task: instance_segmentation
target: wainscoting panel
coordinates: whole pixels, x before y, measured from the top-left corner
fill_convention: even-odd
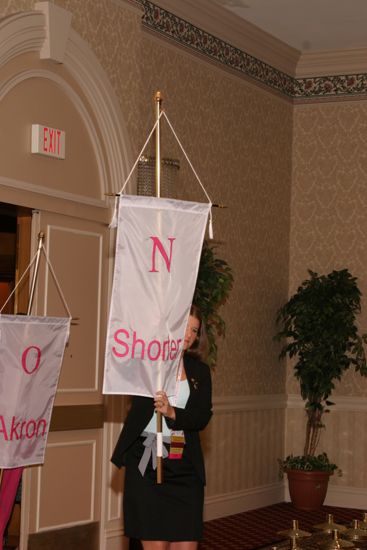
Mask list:
[[[213,398],[213,418],[202,435],[202,442],[206,464],[207,482],[204,514],[205,520],[213,519],[284,501],[284,483],[279,481],[277,459],[283,456],[286,395],[267,395],[265,396],[244,396]],[[105,540],[106,550],[122,550],[124,544],[122,518],[122,501],[123,475],[113,465],[107,464],[107,495]],[[117,439],[126,405],[119,397],[109,397],[107,409],[109,457]]]
[[[100,506],[100,491],[97,489],[101,483],[102,430],[78,430],[67,432],[50,432],[45,457],[45,462],[43,466],[32,469],[31,500],[34,504],[30,512],[30,532],[36,533],[67,528],[98,521]]]
[[[107,430],[108,449],[107,454],[107,466],[108,476],[109,494],[107,502],[107,511],[106,518],[107,522],[114,522],[117,520],[121,526],[122,510],[123,474],[123,469],[118,469],[110,460],[121,430],[123,425],[122,421],[126,414],[125,410],[127,397],[117,396],[106,396],[108,425]]]
[[[110,458],[112,454],[121,430],[126,413],[126,407],[129,401],[128,397],[114,395],[110,395],[106,397],[106,426],[105,433],[107,453],[106,452],[104,470],[107,483],[107,487],[105,499],[105,516],[104,523],[105,527],[104,542],[106,550],[123,550],[127,544],[123,535],[124,533],[122,515],[123,510],[122,505],[124,474],[124,468],[119,469],[111,463]]]
[[[367,500],[367,471],[366,467],[367,445],[367,432],[365,428],[367,423],[367,400],[363,397],[349,397],[337,396],[333,398],[335,405],[330,408],[330,413],[326,414],[324,419],[325,425],[317,451],[321,453],[325,451],[329,457],[342,471],[342,476],[334,474],[330,479],[328,492],[325,503],[329,505],[365,509]],[[304,435],[305,418],[304,403],[297,395],[289,395],[288,400],[286,430],[286,454],[302,454]]]
[[[85,524],[73,527],[37,533],[29,535],[27,550],[63,550],[67,549],[88,550],[100,550],[99,541],[99,522],[92,522],[94,523]]]
[[[284,446],[285,395],[269,395],[267,396],[247,396],[218,398],[214,400],[214,415],[202,438],[206,461],[207,481],[205,508],[205,520],[236,513],[281,501],[283,497],[283,484],[279,481],[277,459],[282,457]]]

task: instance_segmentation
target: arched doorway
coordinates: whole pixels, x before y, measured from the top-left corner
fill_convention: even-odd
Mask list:
[[[29,252],[35,249],[37,233],[41,230],[46,234],[45,245],[72,313],[77,320],[73,325],[69,345],[66,351],[56,399],[44,466],[27,468],[23,478],[21,537],[20,549],[59,548],[107,548],[108,530],[115,530],[117,541],[122,541],[120,496],[118,492],[119,479],[111,490],[112,471],[108,465],[110,443],[119,427],[113,421],[120,416],[121,400],[105,401],[101,392],[105,327],[107,317],[108,293],[111,265],[109,220],[111,213],[111,203],[105,194],[118,192],[129,162],[128,141],[119,106],[107,77],[93,54],[76,32],[65,26],[65,44],[55,63],[51,53],[44,55],[46,41],[60,40],[60,36],[53,37],[51,26],[45,36],[44,28],[49,22],[42,4],[65,22],[65,10],[46,2],[39,4],[42,11],[15,14],[0,22],[0,114],[2,122],[1,147],[3,158],[0,169],[0,201],[33,211]],[[66,132],[66,159],[31,154],[31,133],[33,124]],[[63,315],[63,311],[54,285],[43,265],[40,272],[38,289],[35,300],[35,314]]]

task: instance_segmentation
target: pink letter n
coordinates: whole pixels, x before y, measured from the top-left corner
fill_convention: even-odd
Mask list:
[[[156,256],[157,247],[164,260],[166,265],[167,271],[170,273],[172,257],[172,251],[174,238],[168,238],[170,243],[170,247],[169,258],[164,248],[162,243],[158,237],[149,237],[153,240],[152,259],[152,268],[149,272],[158,272],[155,262]]]

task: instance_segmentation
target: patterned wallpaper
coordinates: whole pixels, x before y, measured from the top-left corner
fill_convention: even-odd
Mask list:
[[[149,118],[150,98],[159,86],[166,97],[165,106],[177,132],[213,201],[225,204],[228,208],[214,211],[214,231],[219,253],[234,269],[235,283],[229,304],[223,310],[227,325],[227,337],[220,343],[219,361],[214,377],[215,394],[222,395],[281,393],[284,387],[284,380],[272,340],[274,311],[287,292],[288,274],[289,214],[292,130],[292,106],[287,102],[233,77],[178,50],[168,49],[164,43],[152,41],[149,35],[142,35],[143,57],[140,61],[145,99],[145,113]],[[183,198],[205,200],[174,143],[169,143],[167,151],[181,160],[180,186]]]
[[[320,272],[346,265],[361,279],[361,290],[365,290],[365,233],[363,180],[367,167],[365,148],[367,117],[367,103],[359,101],[292,106],[291,102],[237,77],[182,50],[170,47],[142,30],[140,11],[126,9],[116,1],[106,0],[95,1],[58,0],[59,5],[71,11],[73,28],[90,44],[113,85],[125,119],[133,151],[138,151],[154,120],[153,95],[158,88],[164,93],[164,106],[214,202],[224,203],[229,209],[214,210],[214,229],[219,254],[229,261],[235,273],[235,286],[229,303],[223,311],[227,324],[227,338],[220,344],[219,363],[215,376],[216,395],[278,393],[284,391],[282,369],[277,360],[277,347],[272,341],[275,311],[284,300],[288,290],[288,265],[291,289],[304,278],[308,267]],[[156,26],[159,33],[165,20],[165,32],[175,32],[194,42],[197,30],[175,20],[175,27],[166,26],[172,15],[144,0],[144,26]],[[180,158],[180,197],[204,200],[175,142],[165,131],[163,137],[167,155]],[[9,0],[2,3],[1,15],[34,8],[31,0]],[[343,391],[361,393],[365,388],[350,376]],[[348,82],[360,89],[364,75],[358,80]],[[292,179],[292,213],[290,219],[290,196]],[[223,50],[221,63],[231,51]],[[201,32],[201,43],[205,44],[205,33]]]
[[[299,440],[304,413],[300,408],[288,409],[285,434],[283,405],[274,408],[267,406],[277,393],[300,393],[292,373],[278,363],[278,346],[273,341],[275,312],[305,276],[307,267],[322,272],[346,266],[359,278],[362,291],[366,294],[367,234],[365,182],[367,169],[367,101],[355,101],[295,105],[286,93],[273,93],[274,87],[264,86],[223,69],[223,62],[207,63],[207,56],[192,56],[187,49],[175,48],[142,29],[141,13],[116,0],[56,0],[57,4],[72,12],[72,26],[91,47],[111,82],[121,107],[132,151],[138,153],[154,120],[153,95],[158,88],[163,92],[165,109],[213,201],[229,207],[214,211],[214,230],[218,253],[229,262],[234,271],[235,283],[229,302],[222,310],[227,326],[227,338],[219,343],[219,362],[213,377],[215,398],[224,397],[225,404],[209,428],[213,438],[212,447],[207,450],[209,493],[214,498],[242,490],[274,482],[276,478],[276,458],[281,455],[285,436],[288,449]],[[357,487],[366,486],[363,470],[366,438],[360,436],[364,415],[341,412],[330,416],[326,449],[347,472],[342,484]],[[166,155],[179,158],[181,165],[179,180],[180,198],[205,200],[174,141],[163,127],[163,148]],[[367,381],[350,373],[336,392],[348,396],[367,396]],[[0,16],[33,8],[34,0],[1,0]],[[335,95],[326,78],[304,81],[311,95],[322,97],[322,85],[330,96]],[[245,396],[265,396],[260,409],[230,408],[231,400],[246,404]],[[240,454],[223,452],[226,439],[239,444]],[[146,26],[150,2],[144,1]],[[332,77],[341,87],[346,77]],[[351,446],[357,461],[351,463]],[[360,326],[366,328],[366,312]],[[190,36],[189,27],[184,27],[183,32]],[[364,74],[356,85],[364,84]]]
[[[214,229],[219,253],[234,269],[235,285],[229,304],[223,310],[227,325],[227,337],[220,345],[219,363],[214,378],[216,395],[283,393],[285,376],[277,360],[276,346],[272,341],[274,312],[288,292],[289,214],[291,178],[292,106],[289,102],[232,75],[181,50],[171,48],[142,30],[140,14],[109,0],[95,1],[59,0],[58,4],[72,12],[72,27],[90,44],[107,74],[116,92],[128,130],[132,150],[138,153],[154,120],[153,97],[156,90],[161,89],[164,96],[164,106],[177,132],[213,201],[224,204],[229,208],[214,211]],[[163,127],[164,152],[169,156],[177,156],[181,161],[179,197],[205,200],[176,145]],[[31,3],[18,0],[20,9],[30,9]]]
[[[301,281],[307,277],[307,269],[326,274],[335,269],[348,268],[354,276],[358,277],[361,291],[367,298],[367,221],[365,209],[367,205],[366,183],[367,179],[367,102],[349,102],[296,106],[294,113],[292,198],[291,207],[290,272],[290,289],[292,293]],[[348,395],[367,395],[367,381],[359,376],[348,373],[343,380],[342,388],[338,387],[336,391]],[[367,302],[366,297],[363,302],[360,324],[362,331],[367,332]]]

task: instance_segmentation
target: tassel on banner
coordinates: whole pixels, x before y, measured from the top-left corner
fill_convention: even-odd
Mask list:
[[[118,213],[119,199],[120,195],[116,195],[115,198],[115,203],[113,216],[109,225],[109,227],[110,229],[117,228],[118,222]]]
[[[212,240],[213,240],[214,237],[213,232],[213,228],[212,213],[212,209],[210,209],[209,214],[209,222],[208,231],[209,239]]]

